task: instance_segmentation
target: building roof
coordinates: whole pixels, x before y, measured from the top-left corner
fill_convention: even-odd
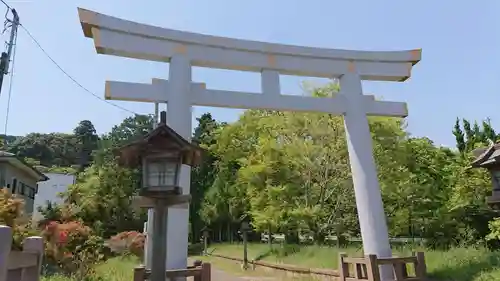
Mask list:
[[[35,178],[37,178],[37,181],[45,181],[49,179],[48,177],[27,163],[23,160],[19,158],[14,154],[9,152],[4,151],[0,151],[0,161],[5,162],[7,162],[16,167],[27,172],[27,173],[31,175]]]
[[[500,166],[500,143],[492,143],[489,147],[474,149],[473,154],[476,158],[471,164],[472,167],[482,167],[484,168],[494,166]]]

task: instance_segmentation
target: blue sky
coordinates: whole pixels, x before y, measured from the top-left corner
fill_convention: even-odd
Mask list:
[[[320,47],[369,50],[393,50],[423,48],[422,61],[414,68],[412,78],[404,83],[372,82],[364,83],[364,92],[383,96],[385,100],[405,101],[409,105],[408,129],[415,136],[428,136],[440,145],[455,146],[451,130],[457,116],[478,121],[490,116],[494,127],[500,122],[498,103],[500,52],[500,1],[486,0],[476,2],[444,0],[395,1],[271,0],[234,1],[226,0],[184,0],[180,1],[162,0],[135,1],[125,0],[89,0],[83,1],[57,0],[6,0],[9,4],[17,9],[23,23],[52,57],[79,82],[99,96],[103,96],[104,80],[147,82],[153,77],[168,78],[168,64],[135,60],[95,54],[92,41],[83,36],[76,9],[80,7],[131,20],[175,29],[236,38]],[[99,133],[103,133],[131,114],[98,100],[75,85],[51,63],[21,29],[19,35],[11,104],[7,133],[17,135],[33,132],[71,132],[79,121],[85,119],[91,120]],[[260,91],[260,78],[258,74],[204,69],[194,69],[193,80],[207,83],[207,87],[220,89]],[[209,110],[217,120],[234,122],[241,111],[228,109],[194,108],[195,117]],[[9,81],[6,77],[0,101],[0,133],[4,131]],[[287,93],[300,94],[300,81],[305,78],[285,77],[282,81],[282,90]],[[137,113],[153,113],[153,104],[126,102],[115,102]],[[1,38],[7,40],[7,32]]]

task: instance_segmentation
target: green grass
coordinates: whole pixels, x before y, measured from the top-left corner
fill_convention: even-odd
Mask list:
[[[461,248],[456,248],[449,251],[425,251],[428,271],[433,280],[454,281],[500,281],[500,252],[491,252],[485,249]],[[260,260],[276,263],[294,264],[306,267],[337,269],[339,250],[331,247],[309,246],[289,246],[285,248],[278,245],[274,245],[275,250],[269,254],[268,244],[250,244],[248,251],[250,260],[260,257]],[[96,267],[96,275],[102,278],[98,281],[132,281],[134,267],[140,263],[136,258],[114,258]],[[265,277],[276,276],[276,273],[257,268],[256,272],[248,271],[243,271],[237,263],[218,258],[206,257],[192,257],[192,259],[200,259],[211,262],[215,268],[239,276],[258,276]],[[214,253],[235,257],[242,257],[242,245],[232,244],[215,244],[208,250]],[[77,281],[73,279],[61,276],[44,277],[41,281]],[[355,247],[340,250],[353,256],[362,254]],[[394,254],[401,256],[407,255],[411,252],[402,248],[394,250]],[[293,280],[283,276],[281,280]],[[308,280],[306,279],[292,279],[296,280]]]
[[[140,263],[138,259],[133,257],[116,257],[96,266],[95,270],[96,274],[91,278],[87,281],[129,281],[133,280],[133,271],[136,266]],[[57,276],[42,277],[41,281],[81,281],[66,276],[56,275]]]
[[[485,249],[463,248],[457,248],[447,251],[440,251],[424,250],[426,257],[426,262],[429,274],[434,280],[471,281],[487,281],[500,280],[500,252],[491,252]],[[338,269],[338,258],[339,250],[331,247],[311,246],[290,246],[282,247],[278,245],[274,245],[274,251],[270,252],[268,244],[250,244],[248,250],[249,259],[257,259],[270,262],[298,265],[306,267],[321,268],[327,268]],[[243,247],[241,244],[214,244],[208,251],[213,253],[235,257],[242,257]],[[359,249],[353,248],[340,249],[340,252],[345,252],[352,256],[358,256],[362,255]],[[411,250],[400,247],[394,250],[394,255],[403,256],[411,254]]]

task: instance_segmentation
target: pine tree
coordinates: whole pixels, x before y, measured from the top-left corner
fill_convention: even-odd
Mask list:
[[[456,146],[459,151],[459,152],[464,153],[466,146],[465,141],[465,137],[463,132],[461,129],[460,119],[457,116],[456,122],[454,128],[452,132],[454,134],[456,141]]]
[[[492,128],[490,118],[488,118],[482,122],[483,132],[484,137],[485,139],[485,143],[483,144],[488,145],[490,139],[492,142],[496,142],[497,138],[497,135],[494,129]]]

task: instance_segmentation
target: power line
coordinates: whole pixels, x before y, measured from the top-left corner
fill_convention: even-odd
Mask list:
[[[61,67],[61,65],[55,61],[41,45],[38,41],[24,25],[19,24],[21,27],[28,35],[36,45],[46,56],[56,67],[79,87],[96,98],[113,106],[124,111],[131,113],[135,115],[140,115],[140,114],[115,104],[104,99],[95,94],[85,87],[80,83]],[[13,10],[4,0],[0,0],[9,10]],[[9,103],[10,99],[11,88],[12,82],[10,82],[9,91]],[[11,79],[13,77],[11,71]],[[17,39],[17,32],[16,34],[16,41]],[[7,119],[6,122],[7,125]]]
[[[96,98],[113,106],[124,111],[131,113],[135,115],[142,115],[135,112],[108,101],[100,97],[85,87],[74,78],[60,66],[60,64],[55,61],[41,45],[38,41],[29,31],[23,24],[20,24],[21,27],[27,34],[32,40],[35,44],[45,55],[56,67],[79,87],[89,94],[90,94]],[[0,1],[4,2],[5,1],[1,0]]]
[[[12,89],[14,73],[15,62],[17,46],[17,34],[16,32],[15,37],[13,43],[10,43],[14,45],[13,46],[12,60],[9,83],[8,97],[6,113],[4,128],[4,135],[7,136],[8,123],[9,119],[10,108]]]
[[[0,0],[9,10],[13,10],[12,9],[4,0]]]

